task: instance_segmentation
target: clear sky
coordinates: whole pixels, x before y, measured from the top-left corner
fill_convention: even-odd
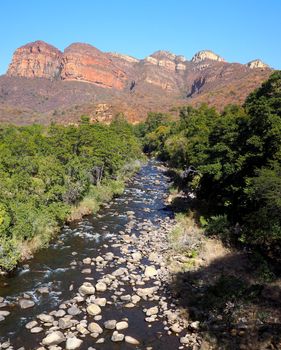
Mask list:
[[[62,50],[72,42],[85,42],[91,44],[104,51],[115,51],[142,58],[160,49],[168,50],[177,54],[184,54],[189,60],[197,50],[210,49],[224,57],[227,61],[245,63],[256,58],[260,58],[273,67],[281,69],[281,0],[148,0],[0,0],[1,19],[0,24],[0,75],[5,72],[11,59],[14,50],[18,47],[32,41],[43,40],[57,47]]]

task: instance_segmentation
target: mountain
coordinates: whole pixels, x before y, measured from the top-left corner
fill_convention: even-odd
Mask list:
[[[197,53],[189,60],[183,56],[160,50],[142,59],[138,59],[124,54],[109,52],[103,52],[88,44],[82,43],[73,43],[62,52],[53,46],[42,41],[37,41],[18,48],[15,52],[6,74],[0,77],[0,120],[6,122],[10,121],[22,124],[33,122],[47,123],[54,121],[63,123],[76,122],[82,114],[89,114],[93,119],[109,121],[116,112],[124,112],[131,121],[135,122],[145,118],[148,111],[168,111],[174,107],[188,104],[195,105],[205,102],[222,109],[227,103],[242,103],[248,94],[266,80],[272,71],[267,65],[260,60],[254,60],[246,64],[228,63],[220,56],[209,50],[204,50]]]

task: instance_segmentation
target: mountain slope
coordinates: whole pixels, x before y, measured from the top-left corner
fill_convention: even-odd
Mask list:
[[[247,94],[260,85],[270,74],[272,70],[260,60],[254,60],[245,65],[237,63],[228,63],[220,56],[209,50],[204,50],[196,53],[190,61],[183,56],[164,51],[158,51],[143,59],[137,59],[130,56],[117,53],[103,52],[90,45],[82,43],[76,43],[72,44],[62,52],[53,46],[41,41],[37,41],[23,46],[16,50],[6,75],[0,77],[0,120],[21,123],[28,123],[35,120],[46,124],[52,120],[65,123],[77,121],[81,114],[87,113],[95,119],[109,120],[115,112],[124,112],[131,121],[137,121],[145,118],[147,112],[153,110],[167,111],[172,107],[187,104],[196,105],[203,102],[222,108],[229,103],[242,103]]]

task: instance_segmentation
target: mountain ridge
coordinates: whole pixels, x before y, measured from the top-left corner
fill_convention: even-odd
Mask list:
[[[40,115],[48,120],[50,115],[55,116],[59,113],[70,113],[69,119],[56,117],[59,122],[75,122],[79,117],[78,113],[88,112],[93,118],[96,114],[94,104],[111,104],[109,116],[117,111],[125,113],[131,121],[138,121],[144,119],[147,112],[154,110],[165,110],[181,105],[187,104],[196,105],[203,102],[222,108],[229,103],[242,103],[247,94],[257,87],[269,76],[272,71],[267,65],[260,60],[253,60],[245,64],[227,62],[220,56],[210,50],[202,50],[198,52],[189,60],[182,55],[177,55],[169,51],[159,50],[146,57],[139,59],[125,54],[104,52],[89,44],[79,42],[71,44],[62,51],[43,41],[36,41],[19,47],[15,52],[6,74],[0,78],[0,120],[14,118],[10,112],[11,106],[17,109],[20,115],[20,110],[29,110],[34,114]],[[24,112],[21,119],[30,121]],[[52,91],[50,90],[48,81],[52,81]],[[74,105],[77,111],[69,112]]]

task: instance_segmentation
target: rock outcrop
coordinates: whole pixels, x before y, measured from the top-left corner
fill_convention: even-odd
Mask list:
[[[187,61],[185,57],[181,55],[176,55],[167,51],[166,51],[161,50],[157,51],[151,55],[146,57],[142,62],[146,63],[159,66],[171,71],[182,71],[186,69],[186,67],[184,63]]]
[[[81,43],[75,43],[71,45],[62,52],[54,47],[41,41],[37,41],[23,46],[16,50],[6,75],[0,77],[0,121],[7,122],[25,123],[26,118],[38,122],[44,119],[45,124],[53,120],[58,120],[62,123],[71,122],[75,124],[81,115],[88,115],[92,119],[108,123],[117,112],[124,112],[130,121],[136,122],[145,117],[148,111],[158,111],[167,112],[173,107],[191,104],[196,106],[203,102],[222,109],[228,103],[235,103],[242,104],[246,96],[268,78],[272,71],[267,65],[260,60],[254,60],[247,64],[231,63],[226,62],[222,57],[209,50],[198,51],[190,61],[181,55],[177,55],[168,51],[157,51],[143,59],[139,59],[123,54],[108,52],[103,52],[90,45]]]
[[[261,60],[260,59],[256,59],[251,61],[246,64],[247,66],[248,67],[252,69],[259,68],[269,68],[269,66]]]
[[[200,62],[205,60],[209,60],[221,62],[225,62],[225,61],[222,57],[210,50],[203,50],[198,52],[192,57],[191,61],[195,63]]]
[[[106,87],[119,89],[123,88],[126,82],[126,74],[124,72],[114,65],[107,55],[94,47],[90,45],[81,43],[75,43],[66,48],[63,55],[61,77],[64,80],[75,80],[93,83]]]
[[[60,78],[61,71],[62,67],[62,52],[53,46],[46,43],[42,41],[36,41],[23,46],[17,49],[14,54],[12,61],[6,74],[10,76],[27,77],[31,78],[36,77],[41,77],[51,79],[56,78],[54,79]]]

